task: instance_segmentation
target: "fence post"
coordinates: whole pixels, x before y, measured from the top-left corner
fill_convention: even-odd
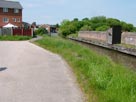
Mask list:
[[[25,29],[21,28],[21,32],[22,34],[20,35],[24,36],[24,30]]]
[[[31,28],[31,36],[33,37],[34,28]]]
[[[11,29],[11,34],[13,37],[13,26]]]
[[[0,37],[2,34],[2,28],[0,28]]]

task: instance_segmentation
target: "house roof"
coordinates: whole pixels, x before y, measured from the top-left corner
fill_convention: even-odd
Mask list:
[[[5,0],[0,0],[0,7],[5,8],[12,8],[23,9],[23,8],[19,2],[17,1]]]

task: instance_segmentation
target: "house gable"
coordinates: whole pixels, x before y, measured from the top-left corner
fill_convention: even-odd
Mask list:
[[[0,0],[0,8],[10,8],[23,9],[23,8],[19,2],[15,1],[2,0]]]
[[[23,26],[22,25],[22,10],[23,8],[19,2],[15,1],[1,0],[0,1],[0,27],[1,27],[9,23],[10,23],[19,27]]]

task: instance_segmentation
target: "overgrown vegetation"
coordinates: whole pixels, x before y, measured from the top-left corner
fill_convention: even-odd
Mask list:
[[[60,38],[52,37],[45,36],[43,39],[35,42],[36,44],[53,52],[61,55],[68,63],[73,69],[74,72],[77,77],[77,79],[80,84],[82,89],[85,93],[89,102],[135,102],[136,98],[136,73],[131,71],[128,69],[114,63],[107,57],[97,54],[90,50],[90,49],[78,44],[71,41]]]
[[[33,37],[27,36],[0,36],[0,41],[14,41],[27,40],[31,39]]]
[[[71,34],[66,37],[68,37],[77,38],[78,36],[77,32],[76,34]]]
[[[48,31],[44,28],[41,27],[39,28],[34,32],[36,36],[37,35],[41,35],[48,34]]]
[[[83,31],[86,30],[91,31],[89,30],[98,31],[105,31],[109,29],[110,27],[118,25],[122,26],[122,30],[125,31],[136,31],[136,27],[135,27],[131,24],[127,23],[123,21],[117,20],[119,19],[111,18],[107,18],[104,16],[98,16],[96,17],[92,17],[91,19],[87,18],[85,18],[81,20],[79,20],[76,18],[73,20],[72,21],[68,20],[63,20],[60,26],[59,30],[59,34],[63,37],[65,37],[70,34],[76,33],[81,30]]]
[[[123,44],[116,44],[119,46],[127,48],[136,49],[136,45],[127,44],[121,43]]]

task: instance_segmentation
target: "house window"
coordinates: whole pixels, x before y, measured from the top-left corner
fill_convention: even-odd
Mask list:
[[[9,21],[9,19],[7,18],[3,18],[3,22],[6,23],[10,22]]]
[[[20,22],[20,18],[19,19],[18,17],[17,22]]]
[[[14,13],[19,13],[19,9],[14,9]]]
[[[8,12],[8,8],[3,8],[3,12]]]
[[[14,20],[12,21],[17,22],[17,19],[15,18],[12,19]]]

